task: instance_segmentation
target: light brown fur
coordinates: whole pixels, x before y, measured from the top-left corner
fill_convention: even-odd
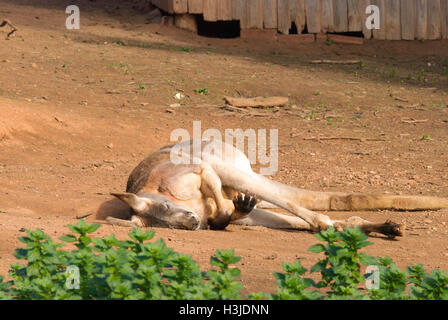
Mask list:
[[[109,222],[122,225],[151,226],[157,225],[155,216],[164,217],[162,225],[192,229],[202,228],[223,229],[230,223],[248,225],[259,225],[271,228],[302,229],[316,231],[333,226],[338,229],[357,226],[367,233],[376,232],[392,237],[404,235],[403,227],[390,221],[380,224],[375,224],[355,216],[345,220],[332,220],[327,216],[311,210],[329,211],[334,210],[340,211],[388,209],[397,210],[434,210],[448,207],[448,199],[430,197],[352,194],[329,192],[318,192],[300,189],[281,184],[253,172],[247,158],[236,148],[232,159],[223,160],[213,154],[202,154],[202,158],[198,160],[198,164],[174,164],[170,159],[170,152],[174,146],[167,146],[152,154],[142,161],[133,171],[128,180],[126,194],[114,194],[134,209],[134,214],[130,222],[111,218]],[[271,207],[279,207],[297,215],[292,217],[253,207],[255,203],[254,197]],[[179,206],[171,210],[166,210],[166,205],[157,207],[161,201]],[[215,141],[202,141],[202,148],[213,145]],[[193,142],[183,142],[183,146],[191,146]],[[155,195],[162,195],[163,199],[152,199]],[[193,219],[199,220],[199,226]]]

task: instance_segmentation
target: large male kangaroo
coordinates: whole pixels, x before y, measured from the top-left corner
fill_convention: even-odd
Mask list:
[[[345,220],[333,220],[329,217],[316,211],[355,211],[387,209],[412,211],[448,208],[448,199],[434,197],[354,194],[348,193],[309,191],[289,186],[276,182],[254,172],[248,158],[239,150],[220,141],[196,141],[192,140],[175,145],[165,146],[142,161],[133,171],[128,180],[126,192],[112,194],[130,206],[133,213],[130,220],[123,220],[110,217],[106,221],[116,225],[142,227],[164,227],[194,230],[201,229],[225,229],[229,223],[280,229],[292,229],[316,231],[323,230],[331,226],[339,229],[358,226],[366,233],[377,232],[392,238],[404,235],[404,227],[390,221],[380,224],[376,224],[357,217],[352,217]],[[202,147],[202,153],[196,158],[189,152],[195,143]],[[295,217],[264,210],[268,208],[281,208],[295,215]],[[173,153],[178,159],[183,159],[185,163],[173,162]],[[220,151],[226,149],[225,158]]]

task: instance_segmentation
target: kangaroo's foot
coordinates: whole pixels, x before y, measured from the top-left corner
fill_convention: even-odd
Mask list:
[[[352,217],[343,221],[339,221],[335,222],[335,228],[339,231],[341,231],[347,227],[353,228],[359,226],[363,232],[368,235],[373,232],[378,233],[385,235],[390,239],[394,239],[397,237],[405,237],[405,226],[394,222],[390,220],[388,220],[384,223],[375,224],[363,219],[359,217]]]

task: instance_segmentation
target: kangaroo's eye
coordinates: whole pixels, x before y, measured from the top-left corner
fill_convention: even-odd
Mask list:
[[[163,202],[162,205],[164,209],[169,210],[170,208],[170,204],[167,202]]]

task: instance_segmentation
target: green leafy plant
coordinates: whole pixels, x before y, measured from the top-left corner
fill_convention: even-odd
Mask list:
[[[218,250],[210,260],[211,270],[203,272],[191,256],[178,253],[167,247],[163,239],[153,240],[155,232],[133,229],[129,234],[129,240],[120,241],[113,235],[101,238],[94,238],[90,235],[97,231],[100,225],[87,223],[81,219],[77,224],[68,226],[71,233],[59,238],[63,243],[56,243],[41,230],[26,231],[27,236],[18,238],[26,246],[15,250],[15,257],[25,262],[12,265],[9,274],[11,280],[6,282],[0,276],[0,299],[36,300],[59,299],[121,299],[135,300],[154,299],[185,299],[190,300],[209,299],[242,299],[241,293],[240,270],[232,265],[242,260],[231,250]],[[298,300],[337,299],[448,299],[448,275],[441,270],[434,270],[429,273],[420,265],[412,265],[404,271],[399,269],[390,258],[375,258],[359,251],[371,244],[364,233],[358,228],[338,232],[332,227],[315,235],[321,242],[309,248],[309,251],[324,256],[308,271],[299,260],[293,263],[283,263],[283,273],[274,273],[278,286],[275,293],[258,292],[249,294],[245,298],[253,299]],[[363,286],[364,279],[370,274],[362,274],[362,265],[377,266],[380,274],[380,282],[376,288],[365,290]],[[319,274],[321,279],[317,282],[306,276],[307,272]],[[71,250],[63,249],[70,245]]]

